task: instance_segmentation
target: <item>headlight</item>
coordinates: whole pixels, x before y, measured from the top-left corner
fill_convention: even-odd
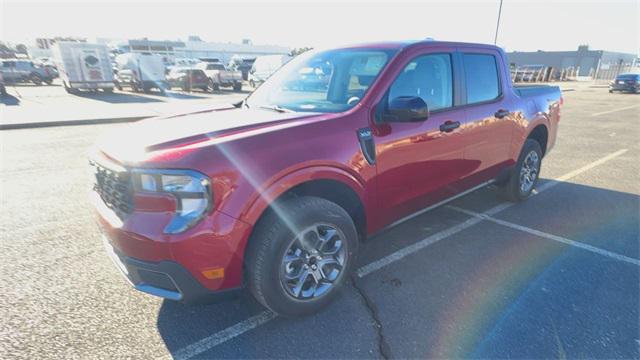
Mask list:
[[[136,191],[147,192],[165,193],[173,195],[176,199],[177,203],[176,213],[169,224],[165,227],[164,232],[170,234],[180,233],[188,229],[201,220],[212,207],[212,200],[210,182],[206,176],[198,172],[189,170],[164,170],[134,169],[134,187]]]

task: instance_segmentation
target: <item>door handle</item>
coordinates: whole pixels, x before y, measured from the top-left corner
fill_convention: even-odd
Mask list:
[[[461,125],[459,121],[451,122],[453,121],[448,121],[442,124],[441,124],[439,128],[441,132],[450,132],[457,128]]]
[[[497,118],[500,119],[505,117],[509,115],[510,113],[510,111],[505,109],[500,109],[493,115]]]

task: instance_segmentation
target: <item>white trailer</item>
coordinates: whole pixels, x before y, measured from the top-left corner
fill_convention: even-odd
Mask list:
[[[81,89],[86,90],[94,90],[101,89],[106,92],[112,92],[114,88],[114,81],[113,72],[109,55],[109,51],[106,45],[75,42],[57,42],[53,47],[53,55],[61,80],[66,91],[70,93],[74,93]]]
[[[157,54],[145,53],[125,53],[117,56],[115,60],[117,65],[118,71],[116,78],[116,86],[120,91],[124,87],[129,87],[135,92],[142,90],[147,93],[151,88],[156,88],[163,92],[170,88],[169,84],[166,80],[166,67],[161,56]]]

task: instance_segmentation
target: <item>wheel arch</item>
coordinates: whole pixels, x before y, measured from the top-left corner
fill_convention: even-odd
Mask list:
[[[531,139],[536,141],[539,143],[542,150],[542,155],[545,156],[547,150],[549,135],[549,131],[547,125],[543,123],[540,123],[533,127],[533,128],[528,134],[526,139]]]
[[[302,169],[283,177],[269,186],[266,190],[260,193],[241,215],[241,220],[250,224],[255,225],[269,210],[274,210],[278,203],[293,196],[315,196],[331,201],[342,207],[352,218],[361,239],[366,236],[367,228],[367,201],[363,184],[355,177],[347,171],[329,166],[321,166]]]

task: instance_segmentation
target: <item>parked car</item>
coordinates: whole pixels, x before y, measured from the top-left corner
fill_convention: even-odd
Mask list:
[[[249,73],[249,83],[252,88],[255,88],[264,82],[265,80],[286,63],[291,60],[291,57],[287,55],[268,55],[266,56],[260,56],[256,58]]]
[[[208,91],[208,86],[209,82],[207,77],[203,70],[187,68],[173,68],[167,76],[167,80],[170,86],[180,88],[185,91],[190,91],[195,88],[199,88],[203,91]]]
[[[4,81],[7,83],[32,82],[36,85],[40,85],[43,83],[50,85],[57,76],[57,73],[47,66],[39,66],[30,60],[12,59],[2,60],[2,65],[0,71],[3,75]]]
[[[147,53],[127,53],[116,56],[116,61],[118,68],[117,74],[114,81],[117,88],[121,90],[125,87],[129,87],[135,92],[141,91],[148,92],[154,88],[159,89],[161,93],[170,88],[169,84],[165,78],[165,65],[163,59],[160,55]]]
[[[63,86],[68,93],[75,93],[81,90],[96,90],[100,89],[105,92],[111,93],[114,88],[114,77],[108,48],[106,45],[77,42],[66,42],[62,41],[56,43],[52,49],[54,58],[60,72]]]
[[[615,91],[623,92],[640,93],[640,74],[619,74],[609,85],[609,92],[612,93]]]
[[[504,52],[496,46],[430,41],[355,46],[303,53],[279,70],[245,100],[234,107],[147,120],[127,126],[99,144],[90,159],[96,176],[92,195],[107,250],[117,266],[138,290],[169,299],[188,302],[230,294],[246,285],[261,304],[280,315],[295,316],[314,313],[333,300],[355,266],[359,243],[367,237],[410,216],[495,182],[510,201],[524,201],[536,186],[543,158],[554,147],[563,99],[557,86],[513,88]],[[331,68],[330,85],[322,91],[290,90],[286,84],[299,80],[305,68]]]
[[[215,91],[219,90],[222,87],[232,87],[234,91],[242,91],[242,75],[240,71],[235,71],[227,70],[225,66],[220,62],[208,62],[204,61],[196,65],[196,68],[204,71],[208,78],[210,88]]]

